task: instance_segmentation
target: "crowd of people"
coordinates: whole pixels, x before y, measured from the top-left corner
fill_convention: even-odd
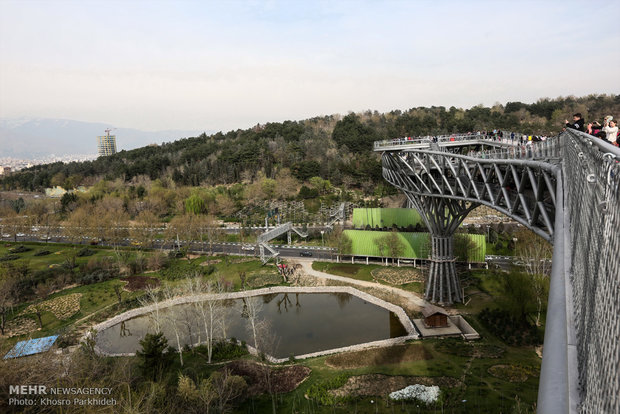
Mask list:
[[[602,126],[597,120],[586,124],[580,112],[573,115],[573,121],[569,122],[567,119],[564,127],[584,132],[597,137],[603,139],[616,146],[620,146],[619,129],[617,125],[617,121],[611,116],[605,116]]]

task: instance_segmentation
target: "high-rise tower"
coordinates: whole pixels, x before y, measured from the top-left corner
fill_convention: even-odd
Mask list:
[[[116,146],[116,137],[110,134],[111,129],[105,129],[106,135],[97,137],[98,149],[98,156],[108,156],[117,153]]]

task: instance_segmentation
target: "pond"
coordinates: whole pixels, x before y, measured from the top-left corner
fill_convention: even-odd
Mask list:
[[[407,331],[393,312],[348,293],[276,293],[239,299],[217,300],[214,312],[222,322],[214,324],[214,337],[238,338],[253,346],[254,338],[251,321],[255,322],[259,347],[267,353],[277,358],[283,358],[407,335]],[[96,342],[100,350],[108,354],[122,354],[133,353],[140,349],[139,341],[149,332],[154,332],[158,322],[170,345],[177,347],[177,333],[181,346],[192,345],[205,341],[205,325],[201,310],[197,302],[166,307],[160,310],[158,319],[152,313],[133,318],[101,330],[97,335]]]

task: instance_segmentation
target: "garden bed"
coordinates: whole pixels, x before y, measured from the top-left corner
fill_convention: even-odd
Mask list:
[[[162,282],[158,279],[153,277],[143,276],[131,276],[129,277],[121,278],[122,281],[127,282],[123,289],[132,292],[140,290],[144,290],[149,287],[158,287]]]
[[[414,282],[424,282],[424,276],[420,270],[409,268],[381,268],[372,270],[371,274],[375,280],[379,280],[387,283],[391,285],[402,285]]]
[[[378,348],[370,349],[354,352],[338,354],[328,357],[325,362],[327,366],[339,369],[348,369],[393,364],[397,364],[405,362],[432,359],[432,355],[420,344],[406,344],[384,348]]]
[[[54,314],[55,317],[60,320],[68,319],[80,310],[80,301],[82,294],[80,293],[71,294],[57,297],[56,298],[47,300],[37,304],[33,304],[27,307],[23,312],[25,314],[32,313],[36,313],[36,308],[48,311]]]
[[[411,376],[392,376],[381,374],[366,374],[357,376],[350,377],[342,387],[328,391],[333,395],[338,397],[351,396],[383,396],[395,391],[402,389],[410,385],[419,384],[427,386],[438,386],[443,388],[447,387],[449,388],[461,386],[461,381],[455,378],[449,377],[433,377]]]
[[[296,365],[279,368],[275,368],[249,361],[241,360],[229,363],[224,367],[230,370],[233,375],[238,375],[243,377],[248,385],[247,391],[248,395],[254,396],[266,393],[270,391],[269,383],[271,383],[271,392],[276,393],[286,393],[294,390],[310,375],[311,369],[305,366],[300,365]]]

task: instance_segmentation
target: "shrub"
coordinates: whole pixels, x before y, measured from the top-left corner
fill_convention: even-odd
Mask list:
[[[47,250],[38,250],[40,251],[35,252],[33,256],[45,256],[51,254],[51,251]]]
[[[85,285],[102,282],[113,278],[119,275],[115,272],[103,269],[98,269],[81,277],[79,283]]]
[[[307,395],[308,398],[313,399],[317,402],[322,405],[330,406],[334,405],[342,400],[342,397],[337,397],[327,391],[329,390],[338,388],[344,385],[348,381],[348,376],[344,374],[341,374],[333,378],[313,384],[308,388]]]
[[[7,254],[9,255],[1,256],[0,258],[0,262],[7,261],[11,261],[16,260],[20,258],[18,255],[14,254]]]
[[[32,249],[23,245],[20,245],[16,247],[9,250],[9,253],[22,253],[30,251]]]
[[[514,318],[508,311],[497,309],[493,309],[485,308],[479,315],[479,319],[492,333],[501,339],[507,344],[519,346],[524,345],[536,345],[542,343],[542,335],[535,326],[531,325],[525,320],[519,320]]]
[[[161,252],[157,252],[152,255],[148,257],[146,266],[148,270],[156,271],[160,270],[166,266],[168,262],[168,258]]]
[[[76,254],[77,257],[86,257],[94,255],[96,252],[93,250],[91,250],[86,247],[80,249]]]

